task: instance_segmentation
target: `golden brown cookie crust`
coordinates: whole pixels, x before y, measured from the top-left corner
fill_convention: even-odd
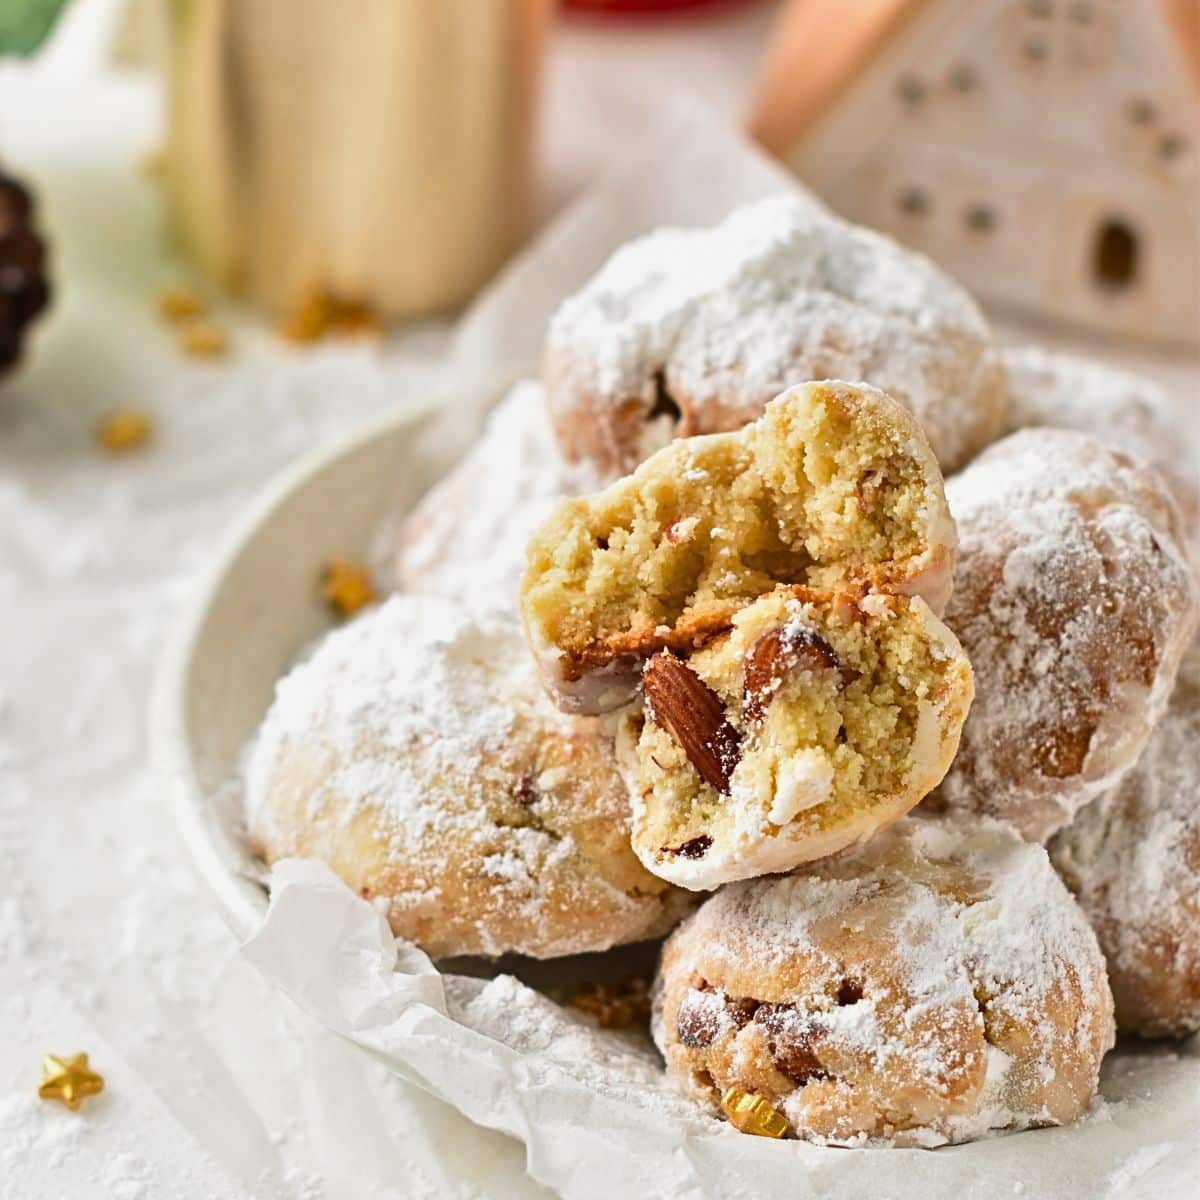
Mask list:
[[[291,855],[323,859],[358,893],[382,906],[396,935],[412,940],[434,956],[515,952],[542,957],[599,950],[661,934],[674,923],[687,900],[642,868],[629,846],[629,797],[615,762],[611,737],[597,720],[562,715],[543,695],[514,617],[503,614],[469,615],[444,599],[399,596],[328,637],[312,658],[281,681],[247,773],[247,811],[251,839],[268,862]]]
[[[983,812],[1009,822],[1028,839],[1044,841],[1086,804],[1114,786],[1136,759],[1165,709],[1178,665],[1200,619],[1198,584],[1188,565],[1179,514],[1160,476],[1082,433],[1045,428],[1020,431],[989,449],[946,486],[960,534],[955,586],[945,619],[962,642],[975,671],[978,695],[957,758],[936,799],[952,808]]]
[[[1196,642],[1185,657],[1166,714],[1135,765],[1114,790],[1086,807],[1049,844],[1050,855],[1091,921],[1107,960],[1120,1030],[1147,1037],[1184,1037],[1200,1030],[1200,644]]]
[[[995,823],[962,817],[945,822],[902,820],[857,850],[787,875],[731,885],[709,900],[667,940],[658,975],[654,1034],[677,1086],[715,1112],[722,1091],[733,1086],[759,1094],[788,1119],[791,1135],[827,1144],[933,1145],[971,1140],[990,1130],[1068,1123],[1085,1112],[1096,1087],[1101,1058],[1113,1043],[1112,1003],[1096,939],[1040,848],[1026,844]]]

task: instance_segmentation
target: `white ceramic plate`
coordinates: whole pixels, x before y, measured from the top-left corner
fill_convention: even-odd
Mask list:
[[[309,1011],[476,1121],[527,1141],[535,1178],[577,1196],[624,1194],[624,1176],[641,1179],[647,1153],[656,1170],[705,1179],[718,1193],[723,1178],[740,1192],[746,1178],[755,1176],[764,1195],[842,1194],[836,1182],[880,1196],[965,1197],[1016,1193],[1082,1199],[1194,1194],[1195,1042],[1174,1051],[1133,1047],[1109,1061],[1102,1114],[1075,1127],[992,1139],[926,1156],[924,1151],[841,1151],[728,1137],[721,1127],[695,1138],[646,1105],[647,1085],[610,1070],[603,1101],[613,1107],[610,1138],[584,1136],[598,1102],[595,1080],[561,1078],[553,1089],[525,1086],[530,1074],[565,1067],[547,1053],[504,1045],[504,1029],[470,1030],[423,1002],[395,1002],[396,1024],[366,1035],[340,1011]],[[236,934],[244,940],[258,928],[268,905],[260,867],[247,852],[240,819],[239,760],[267,710],[276,681],[331,621],[315,586],[330,557],[366,558],[382,521],[408,508],[473,442],[503,380],[492,385],[387,421],[300,462],[271,484],[233,529],[170,644],[155,685],[151,726],[155,757],[171,785],[180,827],[201,875]],[[465,959],[441,969],[489,977],[504,968],[540,990],[562,990],[567,979],[617,977],[629,964],[617,954],[603,975],[596,965],[497,963],[478,973]],[[429,977],[397,971],[390,987],[421,999]],[[562,1016],[569,1057],[577,1052],[579,1030]],[[330,952],[329,975],[347,967],[339,944]],[[396,1037],[390,1057],[381,1054],[374,1035]],[[410,1018],[434,1023],[428,1037],[414,1035]],[[638,1148],[623,1168],[613,1146]],[[565,1132],[560,1126],[575,1111],[588,1113]],[[591,1170],[573,1153],[587,1148]],[[563,1156],[561,1138],[569,1138],[573,1152]],[[337,920],[339,938],[353,924]],[[379,982],[367,961],[370,988]],[[684,1136],[691,1154],[677,1152]],[[475,1083],[465,1091],[464,1070]]]
[[[364,561],[381,521],[410,507],[478,435],[485,414],[502,389],[502,381],[491,381],[464,394],[435,399],[300,460],[271,483],[229,533],[206,580],[169,641],[153,690],[150,724],[153,755],[172,792],[179,825],[196,866],[234,932],[244,940],[259,923],[268,903],[260,866],[247,854],[235,784],[240,756],[266,713],[277,680],[332,620],[316,586],[324,566],[332,556]]]

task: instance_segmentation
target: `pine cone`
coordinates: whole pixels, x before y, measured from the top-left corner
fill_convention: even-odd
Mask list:
[[[45,245],[33,228],[34,204],[29,191],[17,180],[0,171],[0,375],[10,369],[20,358],[26,328],[47,305],[50,295],[50,288],[44,272]]]

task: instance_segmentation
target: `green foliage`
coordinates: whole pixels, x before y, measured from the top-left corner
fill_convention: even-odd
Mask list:
[[[26,56],[35,52],[49,34],[68,0],[0,0],[0,55],[13,55]]]

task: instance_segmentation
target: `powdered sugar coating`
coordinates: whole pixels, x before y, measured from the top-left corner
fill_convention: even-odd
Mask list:
[[[386,571],[398,590],[453,597],[501,607],[514,605],[527,543],[558,500],[597,489],[602,483],[587,463],[568,464],[560,453],[550,425],[541,383],[525,380],[513,387],[491,414],[481,436],[453,470],[439,481],[384,539],[380,552]]]
[[[945,618],[966,649],[976,675],[977,698],[964,730],[959,754],[936,799],[952,807],[984,812],[1007,821],[1027,838],[1044,841],[1086,804],[1114,786],[1137,757],[1164,711],[1179,662],[1198,620],[1197,582],[1186,563],[1179,514],[1160,478],[1128,457],[1076,432],[1038,428],[1016,433],[985,452],[965,471],[947,481],[946,493],[960,532],[955,587]]]
[[[324,859],[355,889],[384,905],[394,930],[436,955],[516,951],[540,957],[602,949],[662,932],[678,910],[672,891],[641,868],[628,845],[629,800],[612,755],[611,740],[596,722],[563,716],[543,697],[514,615],[469,612],[444,599],[399,596],[327,637],[312,657],[280,681],[246,774],[247,814],[252,838],[268,860],[297,855]]]
[[[548,329],[544,374],[554,427],[567,457],[592,461],[605,474],[625,473],[672,436],[735,430],[755,418],[773,395],[805,379],[863,379],[890,393],[917,416],[945,470],[954,470],[999,433],[1005,417],[1006,385],[988,327],[972,298],[928,260],[870,231],[849,224],[798,196],[781,194],[737,210],[714,229],[661,229],[618,250],[592,280],[559,308]],[[680,410],[676,419],[664,404],[659,386]]]
[[[1200,479],[1197,468],[1197,447],[1182,426],[1166,391],[1153,380],[1101,363],[1066,354],[1052,353],[1031,346],[1006,350],[1002,357],[1009,377],[1010,403],[1008,430],[1045,426],[1078,430],[1138,458],[1159,472],[1168,483],[1185,519],[1188,535],[1193,544],[1200,534]]]
[[[788,1118],[794,1135],[829,1144],[933,1145],[970,1140],[990,1130],[1069,1122],[1083,1113],[1096,1087],[1100,1061],[1113,1042],[1112,1004],[1096,939],[1041,848],[1024,843],[997,823],[971,818],[921,822],[908,817],[857,849],[783,877],[730,885],[711,899],[669,939],[663,957],[654,1033],[677,1084],[711,1106],[723,1088],[736,1085],[764,1095]]]
[[[1200,1030],[1200,643],[1194,644],[1185,658],[1166,714],[1137,763],[1116,789],[1089,806],[1049,844],[1052,858],[1092,922],[1106,956],[1121,1030],[1148,1036],[1182,1036]]]

